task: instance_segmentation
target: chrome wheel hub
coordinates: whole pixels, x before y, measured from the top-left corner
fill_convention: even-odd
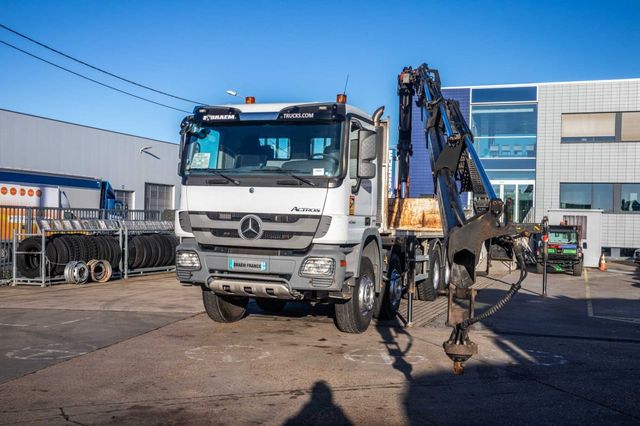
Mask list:
[[[439,261],[435,261],[433,270],[432,284],[434,289],[438,290],[438,285],[440,277],[440,269]]]
[[[358,295],[360,310],[362,316],[367,316],[369,312],[373,309],[375,301],[375,288],[373,280],[369,276],[363,275],[360,279],[359,287],[358,291]]]

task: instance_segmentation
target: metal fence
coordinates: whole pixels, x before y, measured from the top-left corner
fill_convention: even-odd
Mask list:
[[[10,279],[12,268],[12,244],[14,232],[18,234],[32,234],[38,232],[37,221],[41,219],[61,220],[88,219],[131,220],[137,221],[154,220],[172,220],[173,211],[121,210],[77,208],[46,208],[32,207],[0,206],[0,282]]]

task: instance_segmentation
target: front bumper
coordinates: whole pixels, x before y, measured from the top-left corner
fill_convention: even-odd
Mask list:
[[[344,267],[345,255],[338,246],[322,245],[314,245],[304,253],[298,252],[288,255],[263,255],[243,252],[241,248],[235,249],[233,253],[226,253],[203,249],[194,241],[186,241],[177,247],[176,251],[187,250],[196,252],[200,260],[200,269],[196,270],[176,266],[176,273],[179,280],[184,283],[203,284],[218,294],[241,295],[252,297],[267,297],[285,299],[302,299],[305,292],[314,291],[336,292],[342,290],[347,275]],[[300,272],[302,264],[308,257],[322,257],[334,259],[335,267],[331,276],[302,276]]]

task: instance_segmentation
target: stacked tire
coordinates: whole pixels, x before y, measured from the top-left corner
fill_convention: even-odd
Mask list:
[[[128,242],[128,266],[130,270],[148,268],[167,267],[175,264],[175,249],[178,244],[178,240],[175,236],[162,234],[144,234],[131,237]]]
[[[45,267],[45,276],[59,276],[64,274],[65,266],[70,262],[75,261],[88,262],[92,260],[107,260],[114,271],[119,269],[119,264],[122,257],[122,252],[118,239],[112,236],[103,235],[63,234],[45,238],[46,249],[45,254],[48,263]],[[17,251],[26,253],[17,254],[16,265],[21,275],[28,278],[35,278],[40,276],[40,268],[41,258],[39,253],[42,249],[42,237],[35,236],[24,239],[18,246]]]

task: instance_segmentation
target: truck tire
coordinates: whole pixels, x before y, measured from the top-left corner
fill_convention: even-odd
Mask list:
[[[583,260],[581,259],[578,263],[573,266],[573,276],[581,276],[583,271]]]
[[[257,298],[254,300],[260,309],[266,312],[279,312],[283,311],[287,303],[287,300],[279,299]]]
[[[544,267],[543,263],[536,263],[536,273],[541,274],[545,273],[544,272]]]
[[[434,301],[438,295],[438,290],[442,287],[444,282],[443,269],[443,259],[441,246],[437,240],[432,240],[429,244],[428,248],[429,264],[428,278],[416,283],[417,296],[418,300],[429,301]]]
[[[216,293],[204,287],[202,290],[203,301],[205,309],[208,315],[213,321],[223,323],[229,323],[238,321],[244,317],[247,311],[248,297],[236,296],[223,296],[215,294]]]
[[[404,287],[404,283],[401,264],[398,256],[394,254],[391,256],[388,267],[387,276],[387,282],[384,286],[381,302],[382,303],[378,317],[381,320],[392,320],[396,317],[400,304]]]
[[[37,236],[29,237],[19,243],[16,250],[24,253],[16,255],[16,265],[18,272],[27,278],[35,278],[40,276],[40,264],[41,258],[40,254],[36,254],[42,249],[42,244],[41,237]]]
[[[335,324],[340,331],[348,333],[361,333],[367,330],[373,316],[375,305],[375,274],[373,265],[370,259],[365,257],[361,259],[360,270],[360,275],[356,282],[351,299],[345,302],[335,304]]]

